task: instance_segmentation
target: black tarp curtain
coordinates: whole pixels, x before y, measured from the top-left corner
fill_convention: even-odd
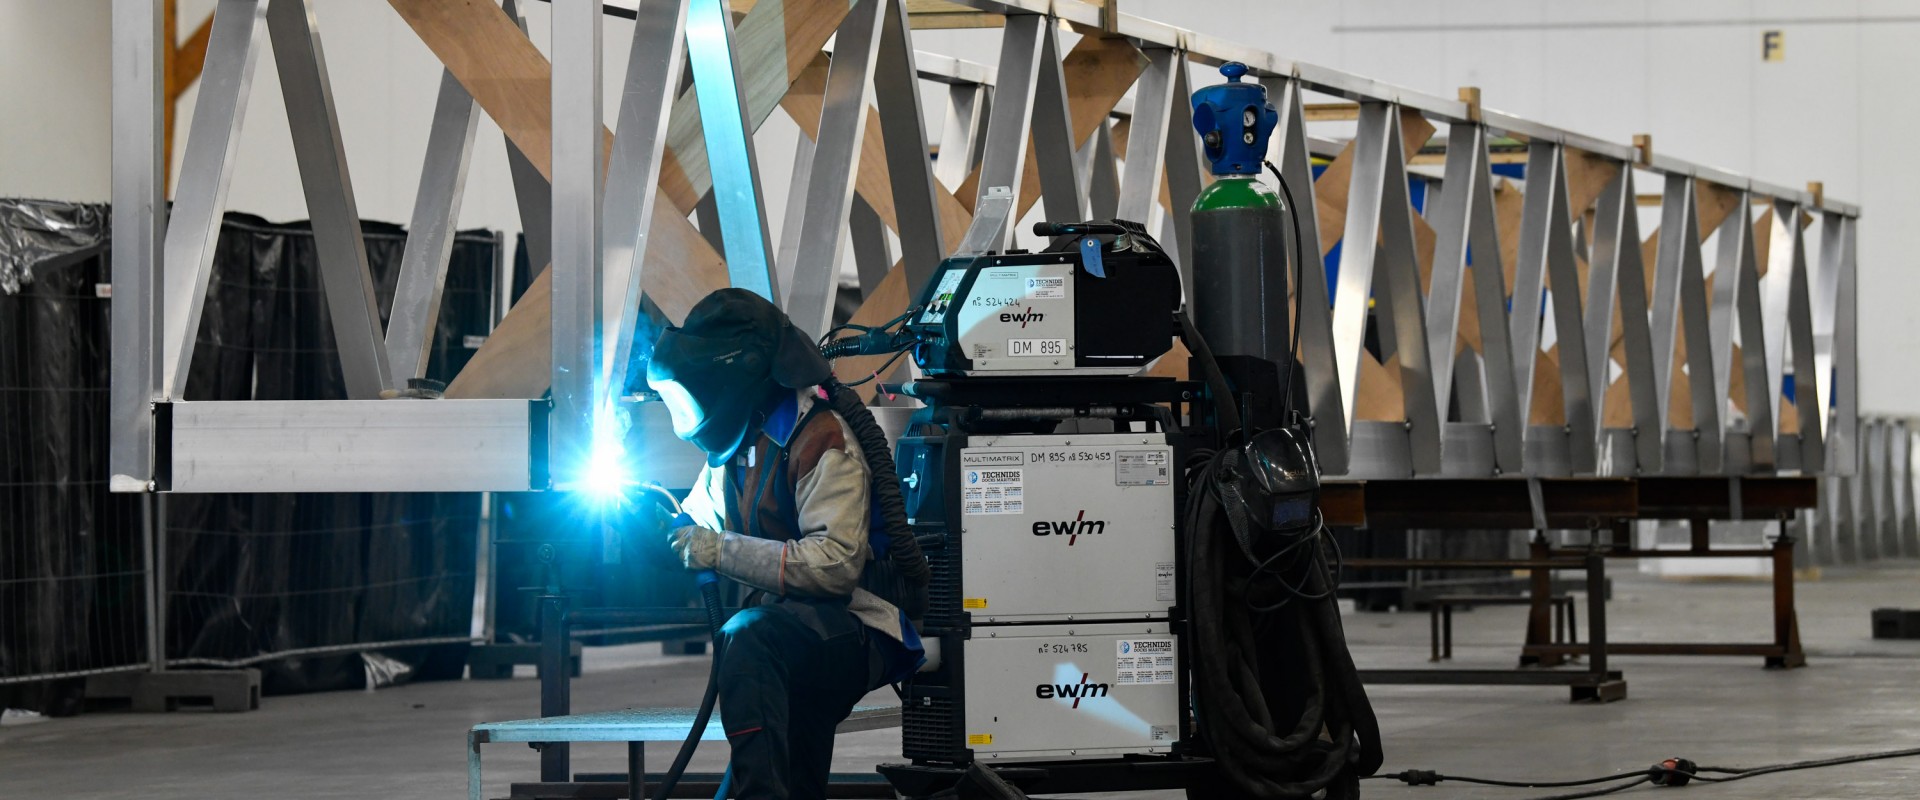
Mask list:
[[[107,493],[108,398],[110,317],[106,209],[99,205],[0,200],[0,679],[145,663],[144,578],[140,497]],[[22,708],[49,713],[70,713],[77,709],[79,679],[65,681],[0,685],[0,708]]]
[[[166,652],[169,659],[231,662],[294,649],[468,634],[472,614],[479,494],[367,494],[169,495],[164,502],[169,607]],[[105,391],[109,353],[108,302],[56,301],[108,281],[107,256],[99,249],[87,259],[29,254],[38,263],[16,293],[0,287],[0,325],[5,334],[0,387],[28,387],[0,398],[6,481],[70,474],[73,487],[63,493],[7,491],[0,512],[0,553],[33,552],[32,563],[0,564],[0,576],[41,570],[54,558],[101,572],[126,561],[126,542],[139,543],[137,500],[107,494]],[[337,399],[345,397],[312,234],[305,223],[273,224],[249,215],[229,214],[222,226],[186,393],[186,400]],[[461,233],[455,240],[427,377],[449,381],[493,323],[497,238],[485,231]],[[0,633],[0,665],[32,663],[38,648],[81,647],[91,638],[141,636],[138,603],[103,616],[100,581],[66,581],[38,590],[63,593],[61,602],[21,604],[44,610],[26,639]],[[359,654],[339,653],[260,662],[267,693],[359,687],[365,678]],[[398,275],[405,234],[397,225],[364,223],[368,259],[384,318]],[[416,666],[416,677],[457,677],[464,645],[385,649],[386,653]],[[6,212],[38,201],[0,201],[0,226],[17,220]],[[105,523],[111,532],[88,532]]]

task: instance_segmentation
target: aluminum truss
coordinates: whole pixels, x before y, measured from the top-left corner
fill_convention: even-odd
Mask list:
[[[445,64],[391,322],[379,326],[312,0],[220,0],[172,217],[161,203],[157,0],[115,0],[115,320],[113,486],[118,491],[513,490],[561,485],[611,423],[644,304],[676,319],[712,287],[740,285],[781,301],[809,331],[830,322],[843,252],[852,252],[865,304],[853,319],[874,324],[899,315],[941,257],[969,236],[1006,247],[1016,231],[972,224],[981,203],[1008,204],[1015,220],[1037,203],[1050,218],[1116,215],[1159,226],[1185,270],[1192,244],[1186,211],[1204,183],[1187,101],[1190,68],[1239,60],[1267,86],[1283,117],[1270,154],[1301,206],[1306,253],[1341,250],[1337,280],[1306,268],[1301,358],[1326,471],[1355,478],[1619,475],[1851,474],[1860,460],[1854,303],[1857,206],[1653,152],[1650,139],[1622,145],[1482,108],[1476,91],[1448,100],[1277,56],[1076,0],[964,0],[1004,26],[997,67],[914,52],[906,0],[760,0],[736,18],[724,0],[553,0],[553,64],[526,37],[515,7],[388,0]],[[263,46],[273,47],[351,400],[246,404],[181,402],[254,65]],[[515,188],[536,262],[553,262],[441,401],[378,401],[422,369],[479,113],[507,134]],[[767,209],[752,134],[779,107],[805,134],[789,209]],[[611,134],[602,126],[600,32],[605,12],[634,18],[629,66]],[[1343,143],[1310,135],[1309,94],[1348,100],[1358,129]],[[932,161],[918,103],[923,80],[946,86],[946,116]],[[1504,138],[1526,143],[1525,187],[1494,175],[1489,145]],[[1438,149],[1445,157],[1422,215],[1410,207],[1408,168]],[[1640,231],[1636,182],[1660,185],[1658,230]],[[785,241],[768,237],[768,213],[785,212]],[[1157,370],[1184,370],[1178,352]]]

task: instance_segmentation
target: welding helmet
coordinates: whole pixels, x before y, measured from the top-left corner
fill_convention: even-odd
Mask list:
[[[676,435],[706,451],[710,467],[724,464],[747,440],[782,388],[798,389],[819,384],[830,377],[830,367],[817,348],[774,304],[749,290],[732,288],[717,290],[696,304],[681,327],[666,327],[658,337],[647,372],[649,386],[662,397],[670,413]]]

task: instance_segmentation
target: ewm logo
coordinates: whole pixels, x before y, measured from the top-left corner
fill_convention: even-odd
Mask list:
[[[1054,699],[1073,699],[1072,708],[1078,708],[1081,699],[1102,698],[1110,696],[1111,684],[1089,682],[1090,673],[1084,673],[1078,684],[1041,684],[1036,686],[1036,697],[1043,700]]]
[[[1103,535],[1107,522],[1103,520],[1085,520],[1085,511],[1081,509],[1074,520],[1054,522],[1041,521],[1033,523],[1031,528],[1033,535],[1042,537],[1057,535],[1069,535],[1069,547],[1076,543],[1078,535]]]
[[[1023,330],[1030,321],[1036,323],[1044,321],[1045,316],[1044,312],[1034,312],[1029,305],[1024,312],[1005,313],[999,314],[999,321],[1006,323],[1018,322]]]

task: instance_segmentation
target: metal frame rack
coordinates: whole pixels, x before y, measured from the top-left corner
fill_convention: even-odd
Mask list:
[[[1338,230],[1304,226],[1309,248],[1345,241],[1334,286],[1309,269],[1302,353],[1326,471],[1355,478],[1810,473],[1851,468],[1855,422],[1854,205],[1652,152],[1651,139],[1620,145],[1483,108],[1474,92],[1448,100],[1305,64],[1075,0],[968,1],[1004,26],[999,64],[993,72],[913,52],[908,5],[895,1],[762,0],[735,22],[718,0],[648,0],[630,8],[565,0],[554,6],[555,63],[549,65],[507,13],[487,3],[391,2],[446,63],[393,323],[382,332],[359,247],[353,195],[311,0],[220,0],[172,215],[161,202],[159,4],[118,0],[115,16],[115,345],[113,486],[120,491],[510,490],[565,485],[623,375],[642,292],[672,318],[714,285],[747,285],[782,299],[810,330],[826,324],[844,229],[872,264],[873,215],[900,234],[901,263],[869,270],[862,321],[897,315],[911,287],[967,230],[973,193],[1007,185],[1022,211],[1038,197],[1050,217],[1164,217],[1176,242],[1187,234],[1184,210],[1202,184],[1186,103],[1189,65],[1241,60],[1270,87],[1284,118],[1272,155],[1309,207],[1331,206]],[[275,49],[299,166],[321,247],[332,319],[354,400],[300,403],[183,403],[182,398],[214,240],[263,33]],[[371,402],[418,372],[478,113],[491,114],[514,144],[528,233],[551,252],[556,269],[514,310],[461,382],[479,387],[430,404]],[[769,241],[750,132],[782,106],[814,141],[787,248]],[[601,130],[599,32],[606,9],[635,16],[633,51],[612,139]],[[1358,131],[1315,182],[1304,103],[1309,92],[1353,101]],[[1425,216],[1409,211],[1404,176],[1436,125],[1446,125],[1444,173]],[[931,75],[954,85],[938,170],[928,160],[915,78]],[[1525,141],[1530,180],[1523,200],[1491,174],[1487,143],[1500,135]],[[1641,243],[1635,211],[1637,175],[1662,180],[1661,237]],[[1720,265],[1709,297],[1699,243],[1717,229]],[[1508,296],[1551,295],[1545,314],[1507,313]],[[1792,403],[1777,393],[1790,366],[1802,379]],[[710,190],[709,231],[687,223]],[[1069,53],[1058,39],[1063,24],[1083,33]],[[712,91],[681,93],[683,70]],[[1380,332],[1378,355],[1365,347],[1370,323]],[[1810,258],[1808,221],[1818,222],[1819,246]],[[1546,326],[1561,334],[1547,352],[1539,348]],[[831,58],[819,50],[836,30],[842,34]],[[978,233],[1007,243],[1007,229]]]

